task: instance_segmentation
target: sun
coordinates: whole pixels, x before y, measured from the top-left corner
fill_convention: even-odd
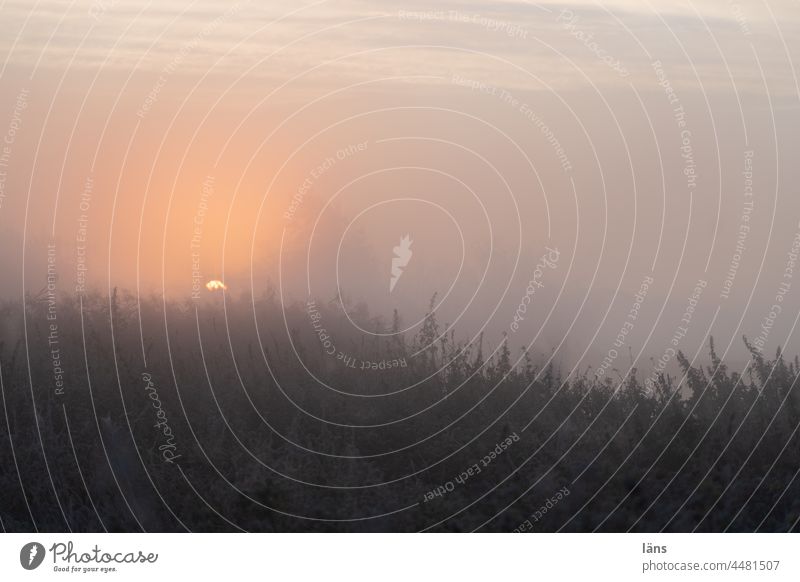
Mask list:
[[[209,291],[226,290],[229,288],[221,281],[217,280],[211,280],[206,285],[206,287]]]

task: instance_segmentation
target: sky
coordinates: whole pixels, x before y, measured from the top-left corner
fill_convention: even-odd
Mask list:
[[[744,358],[741,336],[762,337],[765,350],[800,351],[793,332],[800,306],[800,286],[791,263],[800,224],[797,162],[800,88],[794,55],[800,54],[800,8],[796,1],[604,2],[415,2],[254,2],[11,1],[0,2],[0,269],[0,298],[17,299],[46,289],[49,264],[60,292],[73,295],[118,288],[188,301],[210,279],[224,280],[232,297],[276,288],[286,302],[341,297],[389,320],[395,308],[415,330],[435,293],[437,314],[466,337],[483,330],[498,342],[504,332],[515,345],[557,350],[567,361],[595,368],[613,350],[648,361],[673,347],[701,355],[709,333],[732,358]],[[393,289],[395,249],[406,235],[413,241]]]

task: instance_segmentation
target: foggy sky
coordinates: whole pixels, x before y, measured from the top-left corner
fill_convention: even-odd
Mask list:
[[[464,338],[485,329],[496,344],[504,331],[516,347],[530,343],[544,353],[556,348],[566,363],[597,367],[623,328],[628,330],[615,367],[629,365],[628,347],[644,371],[669,348],[678,327],[688,328],[676,346],[694,358],[713,332],[719,351],[735,359],[745,354],[739,337],[765,334],[765,350],[800,351],[793,334],[800,300],[800,266],[787,265],[800,224],[797,156],[800,89],[792,56],[800,53],[800,10],[796,2],[439,2],[435,3],[346,2],[138,2],[5,1],[1,13],[0,158],[0,296],[12,300],[46,285],[48,245],[55,245],[59,292],[75,294],[84,275],[87,290],[118,287],[180,299],[190,297],[194,264],[204,280],[223,279],[233,295],[277,287],[286,301],[342,296],[389,320],[396,307],[409,327],[418,324],[435,292],[440,322],[453,323]],[[409,234],[414,252],[392,294],[389,290],[393,248]],[[689,325],[681,322],[699,280],[705,283]],[[643,282],[653,278],[635,321],[628,317]],[[558,262],[536,270],[547,248],[558,250]],[[778,303],[782,314],[772,323],[769,316]],[[511,327],[523,300],[527,311]]]

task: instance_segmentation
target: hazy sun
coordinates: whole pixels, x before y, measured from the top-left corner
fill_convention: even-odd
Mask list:
[[[221,281],[217,280],[213,280],[206,283],[206,288],[210,291],[223,290],[227,290],[227,286]]]

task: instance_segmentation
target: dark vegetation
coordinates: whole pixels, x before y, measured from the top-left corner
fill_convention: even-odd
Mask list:
[[[695,367],[680,353],[681,375],[660,376],[654,391],[646,393],[636,369],[599,383],[589,371],[566,379],[540,355],[512,353],[504,343],[497,351],[480,337],[467,346],[430,314],[416,334],[375,336],[355,334],[338,303],[318,303],[319,321],[344,357],[375,362],[404,360],[407,366],[364,371],[326,353],[303,303],[283,310],[273,295],[192,304],[135,299],[117,294],[83,298],[82,309],[76,298],[60,297],[56,306],[57,344],[49,344],[48,303],[42,298],[28,297],[23,328],[21,304],[0,306],[0,407],[0,520],[5,531],[237,531],[411,531],[429,528],[435,531],[512,531],[528,518],[534,531],[785,531],[797,529],[800,404],[797,361],[765,357],[750,346],[753,361],[742,376],[719,360],[711,339],[707,366]],[[363,305],[347,309],[360,326],[382,332],[401,328],[401,322],[372,319]],[[166,440],[142,374],[148,373],[174,438]],[[520,438],[484,467],[480,461],[512,433]],[[531,516],[564,486],[571,492],[535,521]],[[63,395],[55,393],[53,346],[64,371]],[[450,482],[453,490],[425,502],[426,493]],[[169,442],[178,458],[168,463],[159,447]],[[481,473],[453,481],[476,463]]]

